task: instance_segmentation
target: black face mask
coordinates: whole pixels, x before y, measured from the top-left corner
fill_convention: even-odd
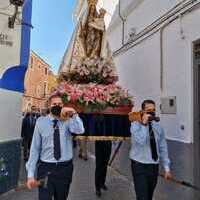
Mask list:
[[[63,107],[57,105],[52,107],[51,108],[51,113],[55,116],[60,117],[61,112],[62,108]]]
[[[156,113],[154,112],[147,112],[147,114],[149,114],[154,117],[156,116]]]

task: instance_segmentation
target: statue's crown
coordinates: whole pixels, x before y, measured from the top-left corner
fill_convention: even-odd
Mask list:
[[[95,5],[97,5],[98,1],[99,0],[87,0],[88,4],[88,6]]]

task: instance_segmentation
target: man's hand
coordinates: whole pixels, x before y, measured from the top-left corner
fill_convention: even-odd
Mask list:
[[[37,187],[38,186],[38,182],[33,178],[28,178],[27,182],[27,186],[29,190],[30,190]]]
[[[152,115],[145,113],[143,113],[142,118],[142,124],[147,125],[149,120],[149,117]]]
[[[63,107],[61,111],[61,118],[62,120],[66,120],[70,118],[75,114],[77,113],[75,109],[70,107]]]
[[[171,172],[165,172],[164,176],[165,180],[168,180],[172,179],[173,176],[172,176]]]

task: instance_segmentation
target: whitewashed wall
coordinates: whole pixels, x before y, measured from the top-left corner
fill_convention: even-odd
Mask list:
[[[14,92],[6,90],[0,89],[0,105],[1,109],[0,116],[0,142],[3,142],[11,140],[19,139],[20,137],[21,125],[22,117],[21,110],[21,106],[22,94],[18,93],[19,92]]]
[[[126,20],[125,25],[125,30],[127,34],[131,27],[137,28],[136,29],[137,33],[152,23],[171,9],[173,8],[179,3],[188,0],[124,0],[120,0],[121,4],[121,11],[122,17]],[[121,24],[121,21],[118,14],[115,14],[114,18],[113,16],[108,32],[113,31],[113,29]]]
[[[7,45],[0,43],[0,79],[5,75],[5,71],[14,66],[20,66],[20,59],[21,37],[21,25],[15,25],[15,29],[8,29],[8,14],[11,15],[14,13],[14,6],[7,6],[10,4],[9,0],[4,0],[0,2],[0,8],[6,8],[0,10],[0,12],[5,14],[0,14],[0,34],[9,36],[6,40],[12,42],[12,46]],[[4,89],[0,89],[0,142],[11,140],[18,138],[20,138],[21,120],[22,119],[21,114],[21,100],[22,94],[20,93]],[[16,77],[13,77],[14,82]]]
[[[177,97],[177,114],[173,115],[162,115],[162,123],[166,131],[167,136],[169,139],[181,141],[189,143],[193,141],[193,92],[192,65],[193,61],[192,52],[192,42],[200,38],[200,28],[199,24],[200,14],[200,9],[196,9],[182,18],[183,33],[185,37],[183,40],[180,31],[180,20],[176,20],[165,28],[163,32],[163,41],[164,86],[163,91],[160,90],[160,33],[158,32],[152,36],[135,46],[126,52],[119,55],[115,58],[116,65],[118,69],[120,80],[120,84],[126,88],[128,88],[135,97],[135,108],[139,109],[142,100],[146,98],[154,98],[159,106],[160,102],[160,97],[175,96]],[[137,32],[139,32],[181,1],[169,0],[162,1],[158,0],[145,0],[135,8],[127,18],[126,23],[126,31],[131,27],[136,27]],[[121,24],[112,23],[117,19],[112,19],[108,34],[109,41],[114,52],[116,50],[121,46]],[[186,126],[184,130],[179,127],[182,125]]]
[[[7,9],[0,9],[1,14],[0,15],[0,30],[1,38],[6,36],[9,37],[3,41],[8,41],[12,43],[12,48],[11,46],[0,43],[0,53],[1,57],[0,64],[0,78],[1,78],[5,71],[11,66],[16,66],[20,64],[20,55],[21,35],[21,27],[20,25],[16,25],[14,29],[12,29],[8,28],[8,15],[12,15],[14,12],[14,6],[10,6],[7,8],[6,8],[9,4],[9,1],[7,0],[3,0],[5,1],[0,1],[0,8],[5,8]]]

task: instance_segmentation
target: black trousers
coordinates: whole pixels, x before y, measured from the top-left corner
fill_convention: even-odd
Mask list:
[[[48,180],[46,188],[45,185],[39,187],[39,200],[52,200],[54,196],[54,200],[66,200],[68,196],[71,183],[72,179],[73,169],[73,165],[72,161],[67,161],[69,162],[64,162],[61,164],[55,164],[40,162],[38,169],[38,179],[44,178],[44,177],[48,175]]]
[[[159,169],[159,165],[157,164],[143,164],[135,161],[131,161],[131,166],[132,170],[133,178],[135,189],[137,200],[152,200],[154,191],[156,187],[158,178]]]
[[[101,189],[101,187],[105,184],[107,172],[107,169],[108,163],[110,159],[111,154],[112,144],[110,141],[96,141],[95,144],[95,150],[96,162],[95,179],[95,186],[97,190]]]
[[[32,139],[32,138],[25,139],[24,137],[23,142],[23,149],[24,159],[25,161],[29,159],[30,150]]]

